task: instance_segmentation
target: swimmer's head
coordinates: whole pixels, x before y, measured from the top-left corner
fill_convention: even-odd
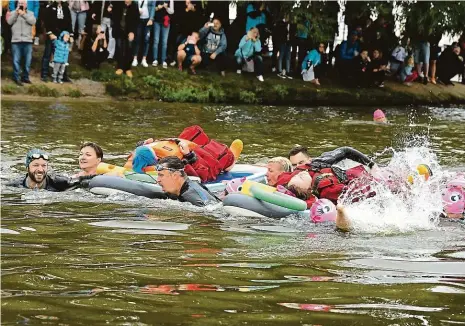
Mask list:
[[[378,123],[387,123],[387,119],[384,113],[381,109],[377,109],[373,114],[373,121],[377,122]]]
[[[304,200],[308,199],[311,196],[312,192],[311,185],[312,187],[312,178],[308,172],[306,171],[302,171],[297,174],[293,176],[290,180],[288,184],[288,189],[293,193],[294,193],[297,198]]]

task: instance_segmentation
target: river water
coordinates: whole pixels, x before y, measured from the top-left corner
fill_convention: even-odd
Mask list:
[[[202,209],[173,202],[143,199],[135,196],[116,195],[105,198],[79,190],[66,193],[33,192],[4,186],[6,180],[25,173],[23,157],[30,148],[41,147],[52,154],[51,165],[55,171],[71,174],[76,171],[79,144],[84,141],[94,141],[103,146],[106,161],[121,165],[126,155],[139,139],[177,135],[185,126],[199,123],[209,135],[228,144],[235,138],[241,138],[245,146],[240,162],[255,163],[277,155],[285,155],[294,144],[309,145],[312,156],[339,146],[352,146],[385,162],[390,158],[388,147],[400,152],[407,146],[427,147],[442,168],[449,171],[465,170],[465,109],[456,107],[385,108],[391,125],[383,126],[370,123],[374,108],[215,106],[153,102],[131,103],[120,102],[102,103],[18,102],[2,101],[1,162],[2,191],[1,226],[10,233],[1,233],[1,325],[100,325],[243,325],[450,325],[465,324],[465,228],[460,223],[442,222],[429,228],[345,234],[334,231],[333,226],[317,225],[293,217],[278,221],[227,217],[219,206]]]

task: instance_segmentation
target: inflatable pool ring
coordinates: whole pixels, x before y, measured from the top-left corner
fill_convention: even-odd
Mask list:
[[[428,165],[424,164],[419,164],[416,168],[418,175],[423,176],[425,181],[428,181],[430,177],[431,175],[432,177],[433,173],[431,169]],[[409,175],[408,178],[408,182],[411,184],[415,183],[414,182],[414,175]]]
[[[271,192],[267,191],[261,187],[253,184],[250,188],[250,191],[253,197],[272,204],[292,210],[298,211],[302,211],[306,210],[307,206],[306,202],[297,198],[293,197],[277,191]]]
[[[330,221],[336,221],[337,214],[336,207],[330,200],[322,198],[324,199],[318,199],[312,206],[310,210],[310,217],[312,221],[316,223]]]
[[[96,171],[97,174],[99,174],[114,173],[123,176],[125,172],[130,171],[127,168],[102,162],[98,164]]]
[[[95,177],[91,179],[88,186],[90,191],[95,194],[108,195],[116,193],[128,193],[149,198],[156,199],[166,199],[167,197],[160,186],[152,184],[140,182],[119,177],[115,176],[100,175]]]
[[[168,156],[175,156],[183,160],[183,155],[180,150],[176,139],[165,139],[163,140],[158,140],[142,145],[143,146],[147,146],[153,149],[158,159],[161,159]],[[125,168],[130,169],[132,168],[132,163],[134,152],[132,152],[128,157],[127,161],[124,166]],[[189,149],[191,150],[198,146],[198,145],[192,142],[185,140],[179,139],[188,144]]]
[[[260,200],[250,196],[240,193],[234,193],[226,196],[223,201],[224,210],[231,215],[236,216],[257,217],[262,218],[266,217],[271,218],[283,218],[293,214],[299,214],[300,212],[293,210]]]
[[[452,186],[446,188],[442,194],[442,198],[444,205],[444,209],[445,213],[450,214],[458,214],[460,215],[465,213],[465,190],[460,187]]]
[[[243,182],[242,187],[240,191],[241,193],[249,196],[253,196],[250,190],[252,186],[260,187],[263,191],[269,192],[271,193],[276,191],[276,188],[251,180],[247,180]]]

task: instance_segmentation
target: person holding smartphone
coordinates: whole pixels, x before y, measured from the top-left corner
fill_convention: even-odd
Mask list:
[[[107,39],[101,25],[95,24],[92,27],[92,34],[85,39],[84,47],[81,58],[83,66],[90,70],[94,69],[98,69],[101,63],[105,61],[109,56]]]
[[[16,10],[11,13],[6,22],[13,27],[11,27],[12,33],[12,38],[11,43],[13,59],[13,80],[17,85],[21,86],[25,83],[30,83],[29,74],[32,57],[32,45],[33,41],[32,32],[33,25],[36,23],[36,19],[32,11],[27,11],[27,2],[23,0],[18,2],[18,6]],[[23,73],[21,79],[19,75],[20,71],[20,63],[24,59]]]

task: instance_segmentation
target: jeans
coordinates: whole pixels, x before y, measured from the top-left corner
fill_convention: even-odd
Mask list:
[[[62,82],[64,73],[66,68],[66,64],[64,63],[54,63],[53,73],[52,77],[53,81],[60,82]]]
[[[74,10],[70,10],[71,14],[72,25],[72,29],[71,33],[73,33],[75,29],[76,18],[78,22],[78,33],[81,34],[84,32],[85,25],[86,21],[87,12],[86,11],[76,12]]]
[[[101,27],[102,27],[102,31],[106,32],[107,28],[108,30],[108,50],[109,54],[108,59],[113,59],[115,54],[115,50],[116,42],[112,34],[111,19],[107,17],[103,17]]]
[[[415,47],[414,55],[414,59],[416,64],[421,63],[429,64],[430,58],[430,46],[429,42],[420,42],[416,48]]]
[[[49,72],[49,63],[54,49],[53,48],[53,43],[49,38],[47,34],[45,44],[43,58],[42,56],[42,61],[41,78],[45,78],[48,76]]]
[[[143,37],[143,57],[146,57],[148,53],[149,48],[150,34],[150,26],[147,26],[147,21],[148,23],[149,19],[139,19],[139,21],[135,37],[134,47],[133,52],[133,56],[138,56],[139,48],[141,41],[142,35]]]
[[[247,60],[253,60],[254,62],[254,72],[255,72],[257,76],[259,76],[263,75],[263,58],[259,55],[257,54]],[[245,60],[242,56],[237,56],[235,57],[237,65],[237,69],[240,70],[245,62],[246,58]]]
[[[12,43],[13,67],[13,78],[15,81],[19,80],[20,66],[23,57],[25,61],[21,80],[29,80],[29,74],[32,57],[32,43],[26,42],[20,42],[16,43]]]
[[[153,55],[153,61],[158,60],[160,36],[161,33],[162,50],[161,55],[161,62],[166,62],[167,50],[167,44],[170,27],[171,26],[165,27],[160,23],[154,22],[154,34]]]
[[[290,72],[291,56],[291,46],[288,44],[284,43],[279,46],[278,72],[282,71],[283,60],[285,59],[286,68],[285,69],[288,74]]]

